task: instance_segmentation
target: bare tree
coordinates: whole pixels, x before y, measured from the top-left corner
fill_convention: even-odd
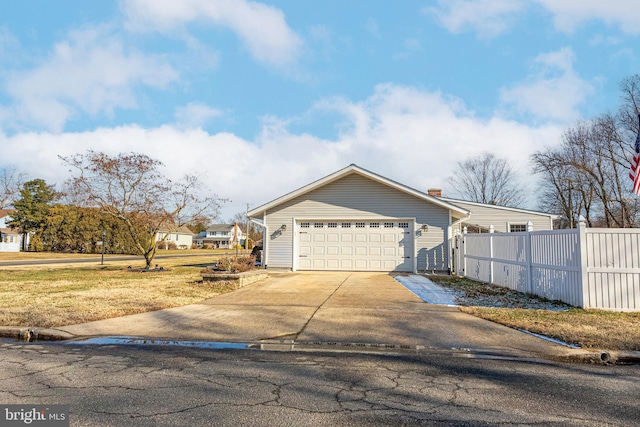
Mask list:
[[[0,176],[0,209],[6,209],[12,207],[15,200],[19,194],[27,176],[25,173],[19,171],[14,167],[11,166],[1,169]]]
[[[550,203],[556,213],[561,214],[567,218],[566,227],[579,215],[584,216],[589,226],[617,227],[633,227],[637,222],[639,203],[632,197],[628,178],[630,151],[629,133],[623,131],[616,116],[605,114],[589,122],[581,122],[564,132],[561,146],[534,153],[532,157],[534,171],[542,176],[542,183],[541,203]]]
[[[506,159],[497,157],[492,153],[486,152],[478,156],[457,163],[453,176],[449,177],[448,182],[452,185],[454,194],[468,201],[504,206],[515,207],[521,206],[525,199],[524,190],[519,186],[516,172],[508,163]]]
[[[139,153],[121,153],[114,157],[90,150],[85,154],[79,154],[61,159],[76,170],[76,174],[68,182],[68,186],[75,189],[74,195],[83,194],[89,205],[98,207],[104,212],[121,221],[132,238],[140,255],[144,256],[147,267],[151,266],[158,244],[164,242],[171,231],[204,215],[213,218],[217,217],[220,205],[224,201],[214,196],[202,196],[203,191],[197,177],[188,175],[180,182],[172,182],[160,172],[161,162]],[[166,233],[160,237],[161,231]]]

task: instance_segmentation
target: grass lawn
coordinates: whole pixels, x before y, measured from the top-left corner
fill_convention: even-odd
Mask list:
[[[214,259],[210,251],[205,256],[156,260],[167,271],[133,272],[127,266],[144,267],[144,261],[105,262],[104,266],[98,264],[73,264],[0,268],[0,326],[53,327],[86,322],[196,303],[225,291],[202,282],[199,273],[204,264],[211,263]]]
[[[596,310],[587,310],[576,308],[561,311],[515,308],[496,308],[473,306],[462,306],[462,311],[494,322],[540,334],[585,348],[640,351],[640,313],[626,313]],[[486,296],[499,294],[500,298],[511,291],[501,288],[458,277],[438,277],[431,280],[441,285],[462,292],[467,295]]]

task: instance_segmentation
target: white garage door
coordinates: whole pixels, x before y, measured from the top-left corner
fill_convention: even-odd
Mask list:
[[[413,222],[403,221],[330,221],[306,221],[298,223],[298,270],[343,270],[366,271],[398,271],[409,272],[413,271]]]

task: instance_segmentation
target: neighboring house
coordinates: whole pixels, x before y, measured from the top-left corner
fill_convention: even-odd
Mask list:
[[[465,226],[472,227],[481,232],[488,232],[492,224],[495,232],[516,232],[527,231],[527,223],[531,222],[534,231],[553,230],[553,221],[559,217],[557,215],[535,211],[508,207],[471,202],[444,197],[438,197],[444,201],[453,204],[469,211],[471,215],[469,219],[457,225],[457,228],[460,234]],[[429,189],[430,194],[438,192],[440,190]]]
[[[234,247],[234,242],[243,246],[245,237],[238,224],[214,224],[207,229],[206,231],[201,233],[194,238],[195,244],[199,247],[207,246],[213,248],[229,249]]]
[[[184,225],[173,231],[169,232],[162,230],[158,233],[157,237],[157,241],[161,241],[168,233],[166,240],[164,241],[167,245],[160,244],[160,248],[165,248],[172,245],[171,243],[175,244],[178,249],[188,249],[192,247],[193,241],[193,233],[188,227]]]
[[[252,210],[248,214],[252,221],[264,227],[264,266],[269,268],[297,270],[340,270],[406,272],[429,271],[451,271],[450,243],[455,229],[464,222],[473,221],[471,209],[480,212],[480,206],[466,206],[416,190],[354,165],[342,169]]]
[[[19,252],[21,248],[21,242],[22,236],[20,231],[9,228],[7,224],[12,220],[10,214],[14,211],[1,209],[0,212],[0,252]]]

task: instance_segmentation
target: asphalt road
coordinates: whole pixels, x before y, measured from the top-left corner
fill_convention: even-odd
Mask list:
[[[224,425],[286,426],[443,425],[525,425],[636,426],[640,412],[640,368],[636,366],[573,365],[520,359],[474,358],[459,352],[436,352],[421,354],[383,354],[331,352],[278,352],[255,350],[216,350],[182,347],[4,343],[0,344],[0,404],[70,404],[72,426],[199,426]]]

